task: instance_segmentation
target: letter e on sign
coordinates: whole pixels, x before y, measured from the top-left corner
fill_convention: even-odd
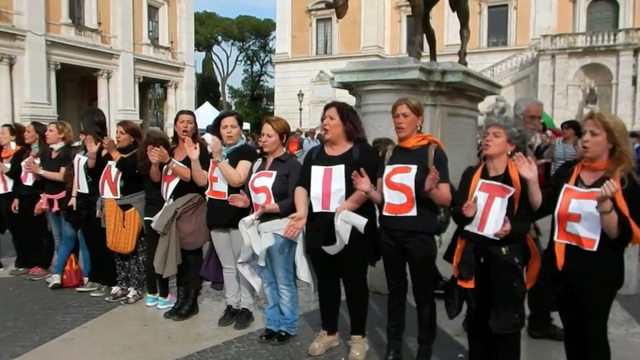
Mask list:
[[[417,165],[386,165],[383,177],[383,194],[384,204],[382,213],[386,216],[417,216],[416,193],[415,181],[417,170]]]
[[[515,190],[514,188],[498,182],[490,181],[481,179],[476,188],[473,195],[477,202],[477,211],[473,220],[470,224],[465,227],[465,230],[496,240],[499,240],[494,236],[502,227],[507,210],[509,198],[514,194]]]
[[[208,188],[204,195],[210,198],[220,200],[228,200],[228,184],[221,172],[219,168],[217,163],[211,160],[210,167],[208,173]]]
[[[313,212],[334,212],[346,199],[345,166],[342,164],[334,166],[312,166],[311,171],[311,177],[310,192],[309,196],[311,201]]]
[[[102,174],[99,183],[99,188],[100,196],[104,199],[118,199],[121,197],[120,188],[121,173],[116,167],[116,161],[109,161]]]
[[[597,204],[596,197],[600,189],[583,189],[573,186],[565,184],[560,194],[557,206],[554,215],[554,220],[556,225],[554,231],[554,240],[558,242],[576,246],[589,251],[596,251],[599,243],[602,230],[600,219],[600,215],[596,209]]]
[[[274,204],[274,198],[272,189],[276,176],[276,171],[260,171],[251,176],[249,184],[250,195],[253,205],[254,212],[258,210],[260,206]]]

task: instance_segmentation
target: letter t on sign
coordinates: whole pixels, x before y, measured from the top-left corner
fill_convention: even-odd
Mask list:
[[[513,189],[497,183],[482,181],[478,187],[477,192],[485,193],[487,197],[484,206],[481,207],[482,212],[479,220],[478,227],[478,232],[484,232],[486,226],[490,215],[492,207],[494,203],[497,198],[507,198],[513,193]]]

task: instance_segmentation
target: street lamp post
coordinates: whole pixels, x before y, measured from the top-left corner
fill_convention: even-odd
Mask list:
[[[303,112],[302,104],[304,99],[304,95],[306,95],[301,91],[303,90],[299,90],[297,96],[299,103],[299,127],[302,128],[302,110]]]

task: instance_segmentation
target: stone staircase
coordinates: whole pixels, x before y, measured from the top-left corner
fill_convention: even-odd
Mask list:
[[[541,46],[540,43],[534,43],[529,47],[506,58],[480,71],[480,73],[497,82],[499,82],[506,76],[515,72],[524,67],[529,65],[537,60],[539,51]]]

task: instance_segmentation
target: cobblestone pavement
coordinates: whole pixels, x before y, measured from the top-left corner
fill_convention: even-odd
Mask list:
[[[113,309],[116,305],[91,297],[87,294],[79,294],[75,291],[69,290],[52,291],[48,289],[44,281],[35,282],[16,277],[0,279],[0,360],[7,360],[14,359],[60,336]]]

